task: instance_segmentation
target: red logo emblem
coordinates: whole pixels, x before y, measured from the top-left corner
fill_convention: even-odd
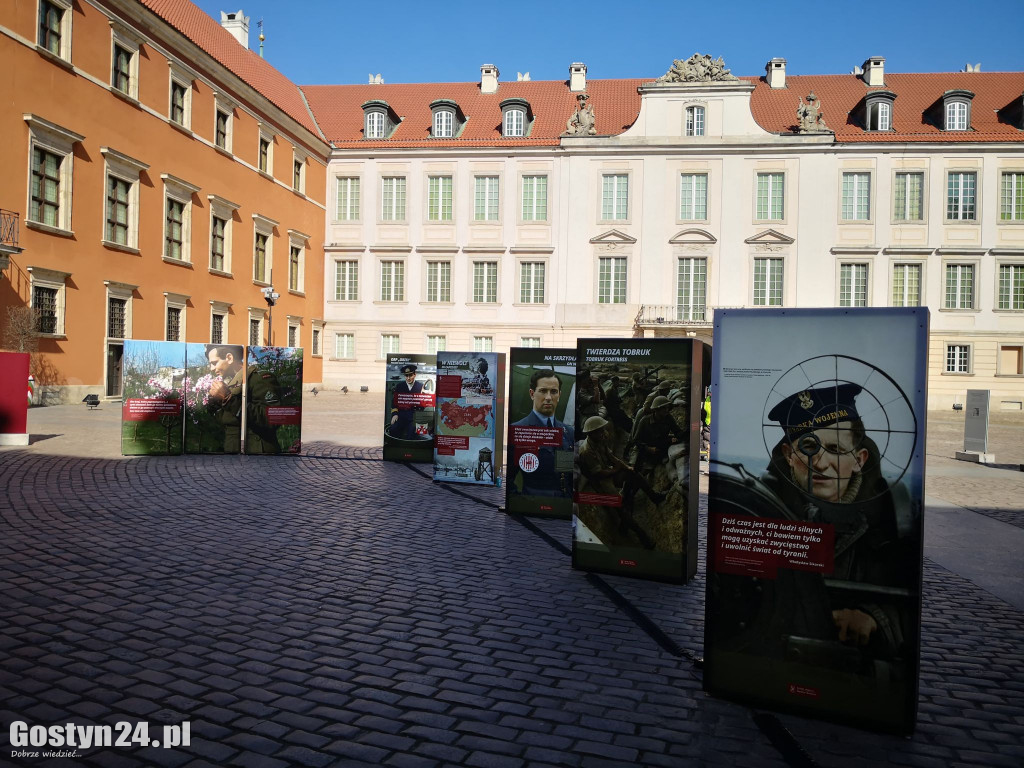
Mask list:
[[[518,463],[521,470],[528,473],[532,473],[538,469],[540,463],[538,457],[532,453],[524,453],[520,458]]]

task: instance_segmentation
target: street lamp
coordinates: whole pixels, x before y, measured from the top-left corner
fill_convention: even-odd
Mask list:
[[[261,291],[269,308],[268,331],[267,337],[269,346],[273,345],[272,336],[272,316],[273,308],[280,296],[274,289],[272,285],[263,288]]]

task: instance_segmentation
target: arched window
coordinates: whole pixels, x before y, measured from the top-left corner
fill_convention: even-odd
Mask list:
[[[502,111],[502,137],[524,137],[528,134],[532,118],[529,103],[522,98],[510,98],[501,102],[500,107]]]
[[[400,121],[393,111],[385,101],[379,100],[371,100],[361,104],[364,112],[364,138],[377,140],[388,138]]]
[[[894,93],[887,91],[877,91],[869,94],[866,100],[866,109],[865,130],[870,131],[893,131],[893,103],[896,97]]]
[[[451,138],[454,134],[454,110],[440,109],[434,113],[433,128],[433,136],[440,138]]]
[[[943,93],[944,130],[951,131],[965,131],[970,130],[971,122],[971,104],[975,94],[966,90],[951,90]]]

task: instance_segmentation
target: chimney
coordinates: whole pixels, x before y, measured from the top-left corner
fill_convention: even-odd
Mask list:
[[[571,92],[582,92],[586,90],[586,76],[587,68],[585,64],[580,62],[573,62],[569,68],[570,74],[569,83]]]
[[[766,80],[769,86],[773,89],[780,89],[786,87],[786,59],[777,57],[770,60],[766,65]]]
[[[248,39],[250,18],[244,15],[241,9],[236,12],[231,13],[221,12],[221,25],[234,36],[243,47],[248,48]]]
[[[870,87],[882,87],[885,85],[884,80],[884,66],[885,58],[880,56],[871,56],[863,63],[863,81]]]
[[[498,88],[498,84],[499,70],[494,64],[485,64],[481,66],[481,78],[480,85],[481,93],[486,94],[493,94],[497,92]]]

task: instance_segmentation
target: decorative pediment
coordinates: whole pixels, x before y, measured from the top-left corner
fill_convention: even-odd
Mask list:
[[[590,239],[590,243],[594,244],[611,245],[616,245],[635,244],[637,240],[630,236],[615,229],[612,229],[602,234]]]
[[[795,242],[794,238],[787,236],[772,229],[767,229],[745,240],[746,243],[754,245],[789,245]]]
[[[711,234],[704,230],[696,228],[691,228],[679,232],[668,241],[673,245],[684,245],[695,244],[708,245],[716,243],[717,239]]]

